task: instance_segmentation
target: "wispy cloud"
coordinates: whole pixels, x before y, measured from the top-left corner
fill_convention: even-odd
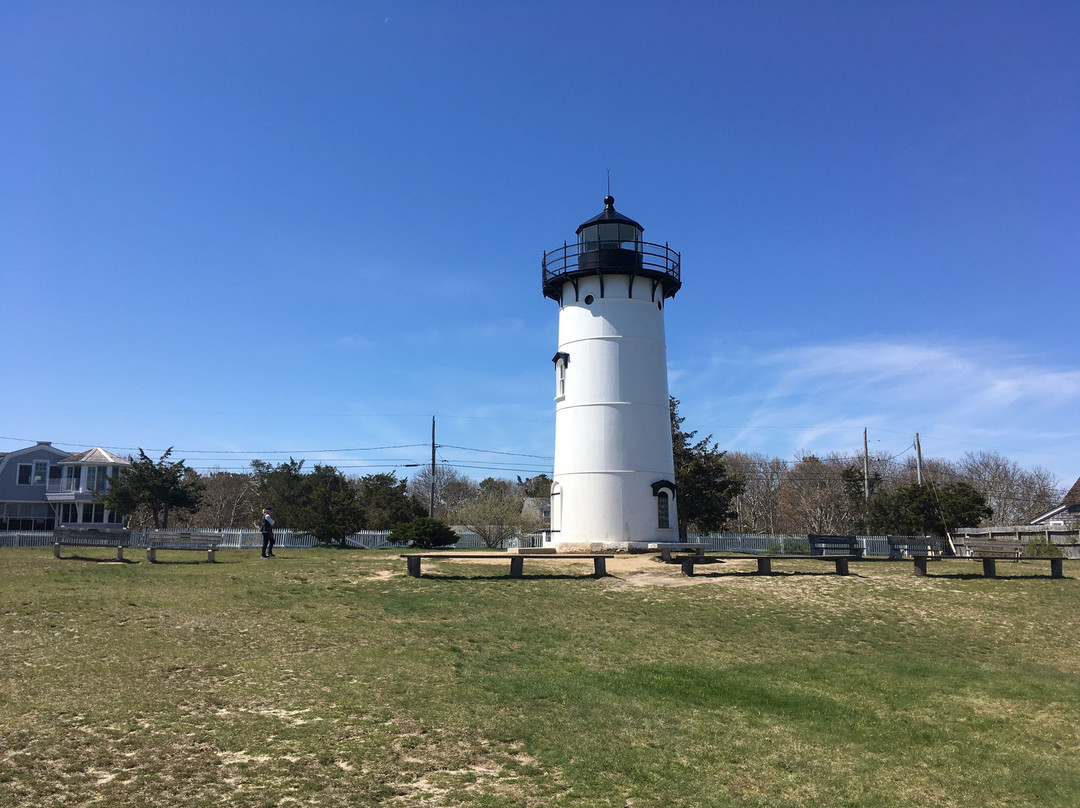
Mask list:
[[[914,433],[920,432],[927,454],[950,457],[977,450],[999,451],[1028,466],[1040,465],[1069,480],[1080,472],[1080,369],[1047,366],[1000,344],[934,344],[918,341],[882,340],[802,346],[723,356],[721,380],[718,364],[694,385],[696,395],[712,389],[707,405],[697,407],[727,448],[763,452],[788,457],[799,451],[850,451],[861,445],[862,428],[893,436],[884,440],[899,452]],[[699,373],[683,366],[678,377],[684,382]]]

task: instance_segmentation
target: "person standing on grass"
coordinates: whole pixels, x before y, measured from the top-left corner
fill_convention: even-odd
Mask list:
[[[272,516],[273,508],[267,507],[262,510],[262,518],[260,528],[263,540],[261,557],[266,558],[275,557],[272,551],[275,542],[274,538],[273,527],[274,521]]]

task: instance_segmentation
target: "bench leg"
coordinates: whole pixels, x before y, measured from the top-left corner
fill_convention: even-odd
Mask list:
[[[510,578],[521,578],[523,574],[523,557],[519,556],[515,556],[510,558]]]
[[[844,558],[845,559],[836,559],[835,564],[836,570],[836,574],[844,576],[848,575],[849,573],[848,559]]]
[[[216,559],[216,549],[208,549],[208,562],[214,563]]]
[[[54,543],[54,557],[59,558],[61,557],[61,545],[58,543]]]
[[[661,559],[663,563],[671,563],[671,548],[661,548]]]
[[[757,559],[757,574],[767,575],[771,574],[771,563],[772,559],[767,557],[762,557]]]
[[[419,578],[421,577],[421,558],[412,556],[406,558],[407,564],[407,572],[410,577]]]
[[[693,559],[682,559],[680,563],[682,573],[687,576],[694,576],[694,571],[695,563]]]
[[[121,545],[117,545],[117,561],[123,561],[123,553],[124,547]]]
[[[1051,558],[1051,578],[1063,578],[1063,558]]]
[[[913,558],[914,564],[914,574],[917,576],[925,576],[927,571],[927,556],[916,556]]]
[[[152,563],[156,562],[156,548],[151,547],[147,549],[147,560]]]
[[[996,578],[996,566],[994,558],[982,558],[983,574],[985,578]]]
[[[606,558],[598,557],[594,559],[594,578],[601,578],[606,576]]]

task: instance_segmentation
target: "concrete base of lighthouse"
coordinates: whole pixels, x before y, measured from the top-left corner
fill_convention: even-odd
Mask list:
[[[665,541],[580,541],[560,542],[556,541],[549,545],[555,549],[556,553],[613,553],[636,554],[659,553],[664,550],[675,551],[696,549],[702,545],[696,543],[673,541],[669,542]]]

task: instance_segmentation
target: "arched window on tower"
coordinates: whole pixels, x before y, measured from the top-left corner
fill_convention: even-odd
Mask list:
[[[563,352],[559,352],[552,358],[556,368],[556,400],[561,400],[565,397],[566,391],[566,378],[567,366],[569,362],[569,355]]]
[[[652,483],[652,492],[656,501],[657,527],[661,530],[674,530],[673,519],[673,505],[676,492],[676,487],[674,483],[668,480],[662,480]]]

